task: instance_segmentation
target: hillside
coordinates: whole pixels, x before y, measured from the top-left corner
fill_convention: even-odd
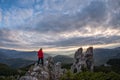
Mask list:
[[[2,63],[6,64],[11,67],[14,68],[20,68],[31,64],[35,62],[36,61],[21,59],[23,58],[15,58],[17,59],[13,58],[15,59],[0,59],[0,63]]]
[[[120,49],[116,48],[113,49],[95,49],[94,52],[94,57],[95,63],[96,65],[100,65],[106,63],[109,59],[116,58],[120,58],[120,56],[117,55],[120,55]]]
[[[4,75],[2,76],[4,76],[17,75],[18,74],[17,70],[14,69],[9,67],[8,65],[0,63],[0,76]]]
[[[74,63],[73,62],[73,58],[72,58],[68,56],[62,55],[58,55],[54,57],[53,58],[55,62],[60,62],[64,64]]]

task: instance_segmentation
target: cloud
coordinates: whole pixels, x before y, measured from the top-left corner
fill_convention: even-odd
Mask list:
[[[57,12],[59,13],[64,12],[69,12],[73,13],[77,10],[76,9],[80,8],[84,5],[86,5],[92,0],[83,0],[85,1],[81,0],[73,0],[75,1],[71,0],[36,0],[36,6],[35,4],[36,7],[34,8],[39,9],[44,9],[45,12],[54,12],[52,13]]]
[[[69,30],[73,30],[77,28],[78,30],[87,25],[96,26],[104,24],[103,21],[106,20],[107,13],[106,10],[106,6],[104,2],[100,1],[92,1],[91,3],[83,8],[82,9],[81,11],[78,11],[80,9],[75,9],[76,11],[74,14],[72,12],[68,14],[64,14],[64,12],[61,14],[57,13],[53,14],[55,13],[51,14],[53,13],[43,13],[42,15],[42,13],[33,18],[29,21],[28,20],[27,24],[23,25],[23,27],[26,26],[29,28],[31,28],[31,30],[36,30],[37,32],[37,30],[41,32],[51,31],[52,32],[61,32]],[[71,11],[73,11],[72,9]],[[25,28],[26,30],[26,27]]]
[[[11,42],[11,45],[15,45],[21,48],[25,47],[26,48],[30,47],[32,48],[41,46],[44,47],[62,47],[79,46],[91,45],[102,44],[119,43],[120,39],[120,31],[115,29],[108,29],[104,31],[104,29],[103,28],[99,28],[99,32],[98,30],[97,32],[98,28],[96,29],[93,28],[92,30],[90,27],[86,28],[85,28],[83,32],[74,31],[70,32],[62,32],[61,34],[57,33],[46,33],[46,34],[44,33],[34,32],[18,30],[13,31],[5,29],[6,30],[1,30],[1,42],[2,44],[4,40],[4,44],[5,44],[7,45],[3,45],[8,47],[8,42],[9,42],[9,46],[10,44]],[[11,41],[5,41],[7,40],[11,40]]]
[[[45,39],[49,41],[46,41],[45,40],[42,42],[45,46],[46,45],[54,47],[62,47],[60,46],[64,47],[75,46],[88,45],[103,44],[118,43],[119,43],[120,39],[120,31],[115,29],[108,29],[106,30],[102,28],[95,28],[97,29],[92,28],[92,29],[88,27],[87,30],[85,27],[86,31],[87,32],[84,32],[85,30],[83,32],[79,32],[76,30],[77,31],[65,32],[59,34],[55,33],[57,34],[49,34],[51,33],[47,34],[46,32],[46,36],[50,37],[48,38],[50,39]],[[31,45],[36,45],[38,44],[39,46],[39,42],[35,42],[35,43]]]
[[[33,7],[34,3],[35,5],[35,0],[18,0],[17,2],[18,6],[24,8],[28,8]]]
[[[14,43],[17,42],[10,38],[11,34],[9,34],[10,32],[10,30],[6,29],[0,29],[0,47],[10,47],[14,45],[15,46],[18,46],[13,44],[16,44]]]
[[[114,2],[113,4],[113,0],[66,0],[31,0],[33,1],[25,0],[21,1],[21,0],[16,4],[20,4],[18,6],[14,6],[10,8],[6,11],[1,11],[4,13],[3,17],[4,27],[8,29],[4,29],[0,30],[0,39],[1,37],[0,44],[5,47],[23,48],[35,48],[41,46],[47,48],[58,48],[62,47],[64,48],[68,48],[72,46],[77,46],[96,45],[115,44],[120,42],[120,29],[119,25],[120,21],[120,16],[119,0],[114,1],[115,3]],[[26,5],[29,4],[27,8]]]
[[[106,14],[107,16],[106,10],[106,6],[105,2],[101,1],[97,0],[99,1],[93,1],[90,3],[91,4],[84,8],[86,9],[83,9],[82,14],[86,17],[84,18],[90,20],[87,22],[95,21],[93,22],[97,23],[101,24],[99,23],[106,19]]]
[[[115,27],[119,27],[120,25],[120,9],[119,12],[113,14],[112,18],[110,22],[111,25]]]
[[[56,47],[65,47],[76,46],[80,46],[93,45],[98,45],[99,44],[100,45],[105,44],[118,43],[120,42],[117,42],[119,40],[120,41],[120,37],[118,36],[114,36],[107,38],[105,37],[101,37],[97,38],[93,37],[76,37],[65,40],[60,41],[56,42],[49,43],[51,42],[47,43],[46,44],[50,46],[50,45]],[[114,41],[113,42],[113,40],[114,40]]]
[[[24,9],[18,8],[12,7],[14,8],[9,9],[9,11],[4,12],[3,17],[3,21],[5,25],[5,27],[10,27],[15,26],[19,27],[17,26],[22,24],[27,20],[33,15],[33,10],[31,9]]]
[[[120,13],[120,0],[108,0],[107,4],[106,2],[109,15],[108,20],[108,25],[114,28],[119,28],[120,24],[119,21],[120,23],[120,15],[119,17]]]
[[[2,21],[2,9],[0,9],[0,25]]]

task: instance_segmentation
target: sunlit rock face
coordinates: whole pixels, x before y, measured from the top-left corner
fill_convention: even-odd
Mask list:
[[[53,58],[52,57],[48,57],[46,61],[45,62],[44,66],[43,66],[39,64],[40,65],[34,64],[36,65],[32,66],[31,67],[27,73],[26,72],[25,76],[23,76],[18,80],[59,80],[60,78],[64,73],[64,69],[61,69],[61,62],[54,63]]]
[[[93,71],[94,64],[92,63],[94,63],[93,56],[93,47],[89,47],[89,49],[88,47],[86,51],[83,55],[83,50],[84,49],[80,48],[75,52],[74,58],[74,62],[72,66],[71,65],[71,70],[73,73],[77,73],[81,72],[85,70]]]

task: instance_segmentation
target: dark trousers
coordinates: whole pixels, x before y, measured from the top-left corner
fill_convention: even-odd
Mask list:
[[[43,59],[44,58],[38,58],[38,65],[39,63],[40,61],[41,63],[40,64],[44,65],[42,64],[44,64]]]

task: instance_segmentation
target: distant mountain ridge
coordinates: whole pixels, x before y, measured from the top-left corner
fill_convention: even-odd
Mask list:
[[[0,49],[0,63],[3,63],[9,65],[11,67],[18,68],[22,67],[35,63],[37,60],[37,52],[35,51],[20,51],[5,49]],[[46,57],[50,56],[50,55],[45,53],[44,56]]]
[[[23,59],[36,61],[37,59],[37,51],[19,51],[6,49],[0,49],[0,55],[3,55],[10,58],[22,58]],[[44,53],[45,57],[51,56],[48,54]]]
[[[35,51],[20,51],[5,49],[0,49],[0,56],[4,56],[2,57],[0,57],[0,63],[4,63],[12,67],[22,67],[27,65],[32,64],[37,61],[37,52]],[[56,55],[58,56],[54,56],[53,58],[55,62],[61,62],[65,64],[68,63],[72,63],[73,62],[73,58],[69,57],[70,56],[60,55]],[[49,56],[53,56],[53,54],[49,55],[49,54],[44,53],[45,58],[47,58]]]
[[[12,50],[4,49],[0,49],[0,63],[4,63],[9,65],[10,66],[15,67],[13,66],[18,67],[20,67],[25,66],[31,64],[32,64],[32,63],[37,61],[37,52],[35,51],[20,51]],[[95,49],[94,50],[94,61],[95,65],[101,65],[105,63],[110,59],[115,58],[116,60],[116,58],[120,59],[120,47],[116,47],[118,48],[108,49],[101,48]],[[67,55],[68,54],[64,55],[57,55],[52,58],[55,60],[55,62],[59,62],[57,61],[64,63],[71,63],[73,62],[74,52],[73,54]],[[48,54],[45,54],[47,53],[44,54],[45,58],[52,55]]]

